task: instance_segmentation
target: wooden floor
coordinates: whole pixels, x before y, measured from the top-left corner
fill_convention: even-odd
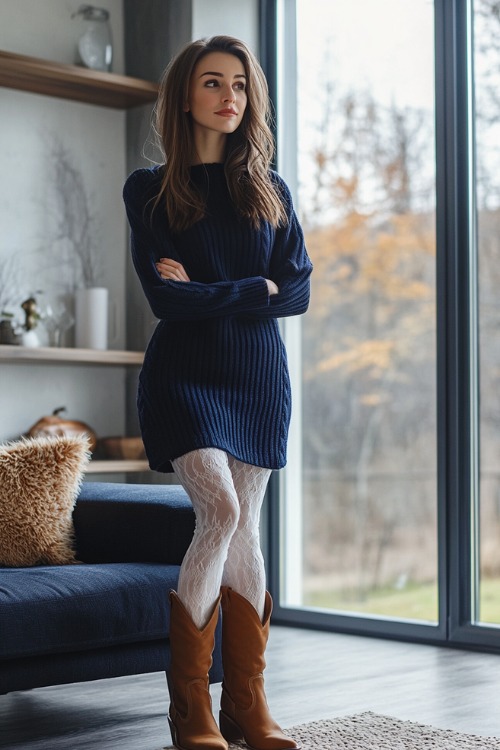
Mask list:
[[[271,633],[266,680],[269,701],[276,719],[285,727],[309,721],[368,711],[476,734],[500,736],[500,657],[441,648],[273,626]],[[166,716],[168,701],[164,674],[147,675],[40,689],[0,697],[0,748],[15,750],[157,750],[171,746]],[[212,688],[214,710],[218,705],[220,685]]]

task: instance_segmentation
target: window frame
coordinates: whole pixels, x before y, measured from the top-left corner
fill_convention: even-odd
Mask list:
[[[272,622],[330,631],[500,652],[500,628],[474,622],[479,591],[477,551],[479,495],[478,383],[477,240],[474,173],[474,104],[472,43],[473,37],[473,0],[435,0],[436,244],[437,443],[438,557],[439,622],[435,624],[281,606],[283,551],[282,475],[274,473],[270,483],[264,518],[264,553],[267,565],[269,587],[275,602]],[[259,0],[261,55],[277,117],[275,131],[280,146],[280,127],[279,70],[277,37],[285,16],[293,27],[296,0]],[[293,54],[297,54],[289,25],[285,31]],[[293,158],[294,144],[285,144],[285,149]],[[294,166],[289,164],[293,191]],[[295,70],[295,60],[289,58],[290,68]]]

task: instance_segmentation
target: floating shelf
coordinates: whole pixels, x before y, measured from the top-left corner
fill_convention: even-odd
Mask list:
[[[92,70],[82,67],[54,62],[42,59],[0,51],[0,86],[45,95],[117,109],[127,109],[154,102],[158,93],[158,85],[153,82],[116,74]]]
[[[0,51],[0,87],[7,88],[89,104],[122,110],[154,103],[158,94],[158,87],[156,83],[126,76],[92,70],[74,65],[69,65],[7,52]],[[112,350],[96,350],[72,348],[41,347],[33,348],[10,345],[0,345],[0,364],[70,365],[75,364],[105,366],[141,366],[144,356],[143,352]],[[93,460],[88,466],[86,474],[107,474],[149,471],[147,460]]]
[[[91,460],[86,469],[86,474],[107,473],[112,473],[143,472],[149,471],[149,466],[147,460]]]
[[[103,350],[68,348],[46,347],[26,347],[15,345],[0,345],[0,363],[8,363],[21,364],[25,363],[36,364],[66,364],[79,363],[101,365],[127,365],[134,366],[142,364],[144,355],[142,352],[115,350]]]

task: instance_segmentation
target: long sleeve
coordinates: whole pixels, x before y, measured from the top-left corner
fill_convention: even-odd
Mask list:
[[[276,175],[279,187],[285,202],[288,220],[286,225],[277,230],[270,266],[270,278],[278,285],[279,293],[270,297],[269,305],[253,312],[256,317],[266,318],[273,317],[277,318],[293,316],[303,314],[308,308],[310,296],[310,277],[313,267],[307,253],[302,230],[297,218],[290,193],[285,183]]]
[[[182,262],[173,242],[166,232],[162,232],[160,241],[153,229],[150,211],[146,210],[151,200],[151,170],[138,170],[129,177],[124,187],[123,196],[131,231],[131,247],[133,263],[153,313],[157,318],[172,321],[186,321],[218,317],[225,315],[249,315],[256,309],[264,309],[269,306],[269,297],[266,280],[261,275],[234,281],[224,281],[207,284],[195,282],[182,282],[163,280],[158,273],[154,262],[161,257],[168,257]]]

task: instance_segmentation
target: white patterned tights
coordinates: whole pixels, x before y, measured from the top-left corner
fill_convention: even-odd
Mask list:
[[[191,499],[196,514],[196,526],[192,542],[184,558],[181,568],[177,593],[198,628],[203,628],[209,618],[222,585],[229,586],[252,603],[261,618],[263,617],[266,586],[264,564],[259,537],[259,524],[261,507],[271,470],[254,466],[241,462],[219,449],[207,448],[190,452],[173,461],[173,467],[179,480]]]

